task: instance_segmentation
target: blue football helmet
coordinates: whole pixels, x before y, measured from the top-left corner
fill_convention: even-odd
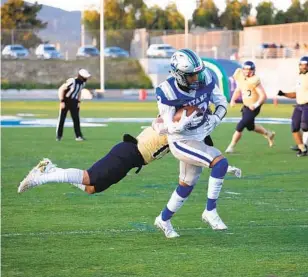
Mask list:
[[[300,59],[299,64],[300,75],[301,74],[306,74],[308,71],[308,56],[304,56]]]
[[[254,75],[255,73],[256,68],[254,63],[251,61],[247,61],[243,63],[242,69],[246,69],[250,70],[246,73],[245,71],[244,74],[246,77],[250,77]]]

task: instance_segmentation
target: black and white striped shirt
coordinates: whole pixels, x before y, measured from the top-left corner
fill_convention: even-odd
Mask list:
[[[64,99],[71,99],[78,100],[79,93],[81,93],[81,91],[84,87],[85,86],[85,82],[77,78],[69,78],[66,82],[65,84],[66,88],[65,90]]]

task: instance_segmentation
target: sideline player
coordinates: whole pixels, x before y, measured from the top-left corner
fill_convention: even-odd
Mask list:
[[[278,95],[280,96],[284,96],[288,98],[296,98],[297,105],[295,106],[292,117],[292,132],[294,140],[297,146],[298,150],[297,156],[299,157],[308,156],[308,150],[307,152],[308,142],[308,56],[305,56],[300,59],[299,64],[299,80],[294,92],[290,92],[286,93],[279,90]]]
[[[154,120],[152,126],[146,128],[138,135],[137,139],[127,134],[124,136],[123,141],[114,146],[104,157],[92,165],[91,169],[85,170],[72,168],[64,169],[56,167],[49,159],[45,159],[39,162],[24,179],[20,184],[17,192],[21,193],[31,188],[52,182],[57,183],[70,183],[82,190],[90,194],[102,192],[118,182],[123,179],[132,168],[138,168],[139,171],[142,166],[149,164],[153,161],[161,158],[169,152],[169,148],[166,135],[163,135],[166,131],[162,120],[159,118]],[[241,178],[241,169],[229,165],[228,172],[235,175],[236,177]]]
[[[168,131],[168,141],[171,153],[180,161],[180,179],[177,187],[172,194],[166,206],[161,213],[157,216],[154,224],[163,231],[167,238],[174,238],[180,236],[173,228],[171,221],[172,216],[180,209],[188,198],[197,182],[204,167],[211,168],[211,175],[209,178],[207,197],[208,196],[206,207],[201,217],[203,221],[209,223],[214,230],[224,230],[228,228],[223,222],[217,212],[216,207],[216,202],[219,196],[228,166],[228,160],[222,156],[220,151],[203,143],[204,138],[211,133],[214,129],[221,121],[226,114],[227,103],[226,99],[219,89],[210,73],[205,67],[203,62],[199,56],[193,51],[189,49],[182,49],[175,52],[171,58],[171,76],[156,88],[156,94],[159,112],[164,121]],[[216,106],[213,115],[200,116],[198,124],[198,117],[195,112],[188,116],[183,112],[181,118],[178,122],[174,122],[173,119],[175,112],[184,106],[197,106],[205,112],[208,107],[210,101]]]
[[[259,77],[255,75],[255,64],[250,61],[246,61],[243,65],[243,69],[237,69],[233,76],[237,83],[237,87],[231,99],[230,104],[231,107],[235,106],[235,100],[242,94],[243,103],[244,105],[241,110],[242,114],[242,118],[237,125],[236,130],[233,135],[231,142],[225,151],[227,153],[233,153],[236,145],[242,136],[242,132],[246,127],[248,131],[253,131],[264,136],[268,141],[270,147],[272,147],[274,143],[275,132],[270,131],[265,129],[263,126],[255,124],[255,119],[260,112],[262,106],[266,100],[266,94],[261,84]]]

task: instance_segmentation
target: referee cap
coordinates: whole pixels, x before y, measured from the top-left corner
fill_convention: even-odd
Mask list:
[[[80,69],[78,72],[79,75],[84,78],[89,78],[91,75],[88,71],[84,69]]]

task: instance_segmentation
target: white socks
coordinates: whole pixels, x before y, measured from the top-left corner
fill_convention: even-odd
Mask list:
[[[167,208],[172,212],[175,213],[182,207],[184,203],[187,198],[183,198],[177,194],[176,189],[172,194],[167,204]]]
[[[207,197],[210,199],[218,199],[222,186],[224,179],[220,179],[210,176],[209,179],[208,188]]]
[[[70,183],[77,188],[78,188],[83,191],[85,191],[86,187],[85,185],[76,183]]]
[[[65,169],[57,168],[54,172],[43,174],[42,175],[37,177],[35,181],[38,185],[54,182],[57,183],[69,183],[82,184],[83,178],[83,170],[71,168],[69,169]]]
[[[303,145],[304,143],[307,147],[308,145],[308,132],[303,132]]]

